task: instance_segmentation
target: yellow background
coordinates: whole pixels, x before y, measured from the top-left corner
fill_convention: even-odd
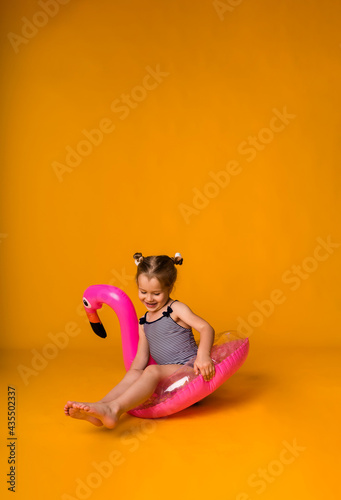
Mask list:
[[[130,0],[70,1],[60,6],[55,16],[39,17],[42,8],[37,1],[19,0],[2,6],[2,143],[0,244],[2,285],[1,344],[3,350],[2,431],[6,431],[6,385],[15,384],[19,398],[18,429],[21,439],[17,498],[25,498],[39,486],[34,498],[60,498],[75,491],[75,479],[90,474],[92,455],[98,461],[120,445],[128,460],[92,494],[91,499],[125,494],[125,484],[129,483],[131,498],[152,498],[150,461],[155,461],[156,491],[163,489],[163,478],[174,473],[182,480],[191,479],[177,491],[173,478],[167,484],[168,495],[200,498],[219,493],[222,498],[236,499],[242,491],[257,499],[256,489],[246,485],[248,476],[278,457],[284,440],[296,440],[308,449],[261,494],[262,498],[324,498],[326,481],[330,500],[336,495],[332,477],[328,477],[327,460],[335,464],[334,438],[325,433],[336,413],[332,401],[337,394],[337,350],[340,345],[340,289],[341,247],[334,249],[299,281],[295,290],[282,277],[295,266],[309,265],[320,240],[341,244],[340,215],[340,122],[341,4],[337,0],[283,1]],[[106,342],[94,336],[82,310],[82,293],[91,284],[109,283],[124,289],[132,299],[140,317],[144,312],[136,294],[134,252],[146,255],[181,252],[184,259],[174,295],[211,323],[217,332],[236,328],[257,309],[255,302],[262,303],[279,290],[286,299],[261,318],[259,326],[251,326],[249,360],[237,375],[204,402],[176,418],[161,421],[135,453],[120,440],[125,429],[138,428],[142,421],[128,417],[116,435],[64,419],[61,410],[66,399],[101,397],[123,374],[118,323],[111,310],[104,307],[100,314],[109,334]],[[25,384],[17,369],[20,364],[32,368],[33,348],[40,353],[71,322],[78,334]],[[104,119],[115,127],[78,164],[58,177],[52,165],[66,163],[67,148],[76,149],[85,138],[83,131],[97,129]],[[227,186],[214,189],[202,210],[193,200],[195,192],[208,193],[212,177],[236,160],[240,169]],[[292,116],[281,132],[263,132],[273,123],[274,109]],[[27,20],[43,24],[25,43],[13,43],[13,34],[21,36]],[[250,137],[262,137],[261,148],[251,162],[243,151]],[[147,75],[159,68],[163,75],[154,89],[141,90]],[[132,103],[125,117],[116,108],[126,95]],[[184,204],[197,210],[187,220],[180,209]]]

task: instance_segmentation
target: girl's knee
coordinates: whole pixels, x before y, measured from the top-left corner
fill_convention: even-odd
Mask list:
[[[144,369],[144,373],[147,375],[150,375],[156,378],[161,378],[162,375],[161,370],[159,365],[149,365]]]
[[[143,371],[144,370],[136,369],[131,369],[128,371],[126,375],[132,377],[137,378],[142,375]]]

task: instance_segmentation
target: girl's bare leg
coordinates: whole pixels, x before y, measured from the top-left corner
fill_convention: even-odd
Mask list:
[[[142,374],[143,370],[132,369],[128,371],[122,380],[105,396],[97,402],[102,402],[104,403],[109,402],[115,399],[125,392]]]
[[[89,417],[94,418],[101,422],[104,426],[111,429],[115,427],[120,416],[125,412],[137,406],[147,400],[153,393],[160,380],[170,375],[179,369],[179,365],[171,364],[173,365],[151,365],[146,367],[136,381],[131,385],[121,394],[111,401],[107,401],[87,404],[88,403],[77,403],[73,402],[72,407],[83,413]]]
[[[120,396],[129,387],[143,374],[143,370],[132,369],[127,372],[124,377],[108,394],[98,401],[98,403],[104,403],[109,402]],[[103,426],[102,422],[96,418],[90,416],[79,410],[79,408],[75,408],[73,405],[76,401],[68,401],[64,408],[64,412],[66,416],[70,416],[78,419],[87,420],[97,426]]]

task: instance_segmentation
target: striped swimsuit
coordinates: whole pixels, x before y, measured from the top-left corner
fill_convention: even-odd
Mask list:
[[[173,311],[171,307],[173,301],[163,313],[161,317],[154,321],[148,322],[146,318],[147,311],[144,316],[139,319],[139,323],[143,325],[145,334],[148,341],[151,355],[157,364],[163,365],[166,364],[184,364],[197,354],[197,345],[194,338],[193,333],[191,328],[184,328],[173,320],[170,315]]]

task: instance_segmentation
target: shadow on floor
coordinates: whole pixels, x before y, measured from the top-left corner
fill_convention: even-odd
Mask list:
[[[243,373],[237,373],[214,392],[191,406],[177,413],[157,419],[142,419],[133,417],[128,414],[122,416],[116,431],[116,436],[119,437],[128,430],[134,432],[134,428],[137,432],[146,420],[158,421],[168,419],[187,419],[195,417],[193,416],[215,414],[220,411],[231,409],[236,409],[246,403],[258,397],[265,392],[275,387],[278,391],[280,383],[271,375],[259,372],[245,372]],[[100,428],[102,432],[112,433],[112,431],[104,428]],[[94,427],[90,430],[98,432],[99,428]]]
[[[207,415],[223,410],[237,408],[245,403],[258,397],[263,393],[279,385],[271,374],[246,372],[235,374],[234,377],[226,382],[213,393],[186,409],[180,412],[163,418],[190,418],[199,411],[201,415]]]

